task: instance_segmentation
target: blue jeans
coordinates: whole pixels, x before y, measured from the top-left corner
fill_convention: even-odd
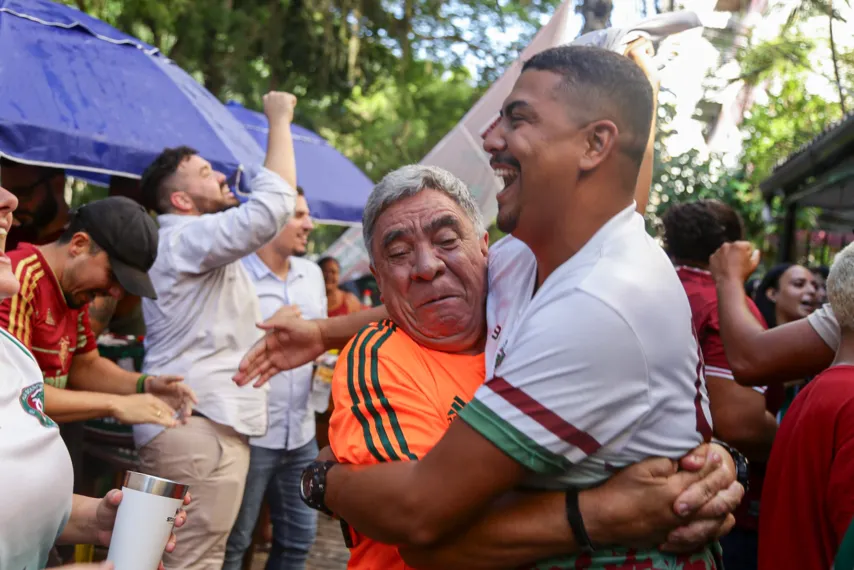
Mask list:
[[[253,533],[258,520],[265,492],[269,500],[271,519],[273,527],[273,543],[265,570],[302,570],[305,566],[309,551],[315,539],[317,520],[317,513],[305,505],[300,499],[299,482],[302,471],[318,454],[317,441],[313,439],[307,444],[295,450],[275,450],[251,446],[250,464],[240,511],[228,539],[223,570],[241,570],[243,558],[252,541]]]

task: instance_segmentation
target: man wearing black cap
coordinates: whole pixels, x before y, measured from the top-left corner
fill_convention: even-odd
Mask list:
[[[8,255],[21,286],[18,294],[0,303],[0,324],[35,354],[45,382],[45,412],[57,422],[71,422],[103,417],[113,417],[126,424],[154,422],[169,428],[177,424],[176,410],[187,412],[195,398],[193,391],[176,376],[148,376],[126,371],[98,354],[86,307],[97,296],[119,297],[126,293],[155,298],[155,293],[147,272],[154,262],[158,243],[157,227],[143,207],[127,198],[112,197],[88,204],[71,213],[69,226],[57,241],[41,246],[22,244]]]

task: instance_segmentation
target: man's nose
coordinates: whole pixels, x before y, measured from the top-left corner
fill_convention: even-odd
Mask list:
[[[17,208],[18,204],[18,200],[16,196],[9,191],[2,187],[0,187],[0,210],[4,213],[8,213],[13,211]]]
[[[494,154],[502,152],[506,149],[506,142],[504,138],[504,129],[503,124],[504,120],[502,117],[495,126],[489,130],[484,138],[483,145],[484,150],[490,154]]]
[[[432,248],[428,247],[420,247],[416,252],[416,258],[411,273],[413,280],[431,281],[443,272],[445,268],[444,262],[440,258],[436,256]]]
[[[304,225],[304,229],[310,231],[314,229],[313,219],[309,216],[307,216]]]
[[[226,175],[221,172],[217,171],[216,170],[215,175],[217,181],[220,186],[224,185],[226,183],[227,179]]]

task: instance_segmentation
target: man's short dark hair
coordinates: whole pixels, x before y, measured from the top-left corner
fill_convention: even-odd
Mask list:
[[[143,205],[159,214],[167,213],[171,208],[170,203],[170,196],[175,191],[167,186],[166,182],[177,170],[180,165],[188,158],[198,154],[196,150],[187,146],[181,146],[173,148],[167,148],[147,167],[142,176],[140,186]]]
[[[534,70],[547,71],[561,75],[563,87],[573,96],[573,105],[585,110],[597,119],[610,119],[615,123],[623,140],[622,149],[640,165],[648,143],[653,113],[653,91],[649,81],[639,66],[626,56],[597,47],[564,45],[546,50],[535,55],[524,63],[522,71]]]
[[[96,242],[86,229],[80,217],[74,215],[66,228],[57,240],[58,244],[66,244],[70,243],[74,235],[81,232],[90,236],[90,253],[97,253],[102,249]]]
[[[679,261],[706,264],[713,253],[725,243],[744,239],[744,229],[742,219],[733,208],[716,200],[700,200],[693,202],[677,204],[669,208],[662,217],[665,247],[668,253]]]

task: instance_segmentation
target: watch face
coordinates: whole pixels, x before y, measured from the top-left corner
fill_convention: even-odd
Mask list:
[[[300,482],[300,492],[302,500],[304,501],[308,500],[311,496],[313,477],[314,473],[314,469],[310,466],[304,470]]]

